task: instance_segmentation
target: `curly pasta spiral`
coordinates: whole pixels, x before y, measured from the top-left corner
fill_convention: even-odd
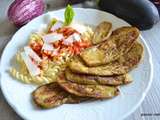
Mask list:
[[[52,79],[48,77],[40,76],[33,77],[28,75],[28,76],[21,73],[14,68],[11,68],[9,71],[12,76],[22,82],[28,84],[32,83],[39,84],[44,84],[49,83],[54,81]]]
[[[94,33],[92,29],[93,28],[87,27],[87,31],[82,34],[82,39],[87,41],[91,41],[92,37]]]
[[[34,41],[39,42],[43,42],[42,37],[37,33],[35,33],[31,35],[30,38],[29,43],[36,42]]]
[[[59,72],[61,70],[60,66],[52,66],[54,67],[49,67],[45,72],[44,70],[43,76],[44,76],[51,79],[50,82],[55,82]]]
[[[16,57],[16,61],[20,63],[24,62],[23,61],[22,57],[21,56],[20,52],[18,52],[15,57]]]
[[[37,84],[41,84],[39,85],[49,83],[51,82],[51,79],[43,76],[35,76],[37,77],[32,77],[32,79],[33,83]]]
[[[9,71],[12,76],[24,83],[27,83],[28,84],[32,82],[32,79],[29,77],[24,75],[19,72],[14,68],[11,68]]]

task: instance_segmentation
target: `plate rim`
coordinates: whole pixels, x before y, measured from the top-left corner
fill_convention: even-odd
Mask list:
[[[2,81],[2,75],[3,73],[1,69],[2,63],[2,59],[4,55],[4,53],[8,47],[9,45],[10,43],[11,45],[12,39],[17,33],[18,32],[22,29],[23,29],[30,24],[35,21],[39,18],[44,16],[45,15],[50,13],[53,12],[63,11],[64,9],[65,8],[61,9],[60,9],[46,12],[30,21],[30,22],[23,26],[17,31],[14,34],[3,50],[0,61],[0,88],[5,99],[5,100],[11,107],[21,118],[26,119],[28,120],[27,116],[24,113],[17,109],[15,105],[13,104],[12,103],[9,99],[5,94],[5,91],[3,90]],[[143,42],[148,52],[149,56],[149,61],[151,69],[150,75],[149,82],[146,89],[143,92],[142,96],[135,106],[128,112],[127,112],[123,115],[121,115],[123,116],[119,119],[122,120],[126,118],[134,112],[141,104],[145,98],[149,90],[150,89],[153,82],[153,75],[154,71],[152,70],[154,70],[153,59],[150,48],[143,37],[142,36],[140,33],[140,38]],[[112,14],[108,12],[102,11],[97,9],[89,8],[73,8],[76,10],[82,10],[89,11],[102,12],[103,14],[107,14],[106,13],[114,17],[115,17],[120,20],[124,21],[130,25],[129,23],[113,14]]]

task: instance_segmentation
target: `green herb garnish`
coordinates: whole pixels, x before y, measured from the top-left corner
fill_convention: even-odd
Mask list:
[[[66,7],[64,15],[65,19],[64,25],[69,25],[72,21],[75,14],[74,15],[74,11],[71,5],[67,5],[67,7]]]

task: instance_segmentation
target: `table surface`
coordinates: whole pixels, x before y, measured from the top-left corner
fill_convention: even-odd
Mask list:
[[[125,120],[160,120],[160,83],[159,78],[160,80],[160,74],[157,72],[160,72],[160,53],[159,55],[160,49],[160,21],[159,23],[155,25],[152,29],[145,31],[140,32],[145,39],[151,50],[152,56],[153,54],[154,70],[154,75],[153,82],[151,88],[148,93],[145,99],[139,108],[131,115]],[[0,56],[2,52],[7,43],[11,38],[14,33],[15,33],[17,29],[11,24],[8,21],[6,16],[6,12],[9,5],[13,0],[0,0]],[[4,98],[1,91],[0,92],[0,120],[22,120],[22,118],[17,115],[13,110],[7,103]],[[64,3],[62,0],[53,0],[51,6],[61,7]],[[150,116],[142,116],[142,114],[150,114]],[[157,114],[159,115],[154,115]]]

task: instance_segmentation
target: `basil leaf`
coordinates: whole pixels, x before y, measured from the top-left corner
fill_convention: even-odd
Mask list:
[[[69,25],[72,21],[75,14],[74,15],[74,11],[72,7],[73,6],[67,5],[67,7],[66,7],[64,15],[65,19],[64,25]]]

